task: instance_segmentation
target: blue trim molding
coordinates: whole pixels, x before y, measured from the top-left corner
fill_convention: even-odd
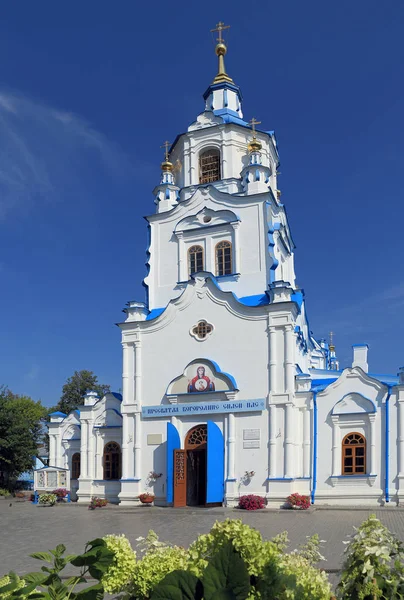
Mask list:
[[[317,400],[317,391],[314,391],[313,394],[313,449],[313,460],[312,479],[311,502],[313,505],[315,502],[315,498],[317,483],[317,454],[318,436],[317,432],[318,426]]]

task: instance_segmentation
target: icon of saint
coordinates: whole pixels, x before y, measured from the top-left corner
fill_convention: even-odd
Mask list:
[[[189,380],[188,387],[188,393],[200,392],[204,392],[215,391],[215,385],[213,381],[205,374],[205,367],[200,365],[197,369],[197,374],[193,379]]]

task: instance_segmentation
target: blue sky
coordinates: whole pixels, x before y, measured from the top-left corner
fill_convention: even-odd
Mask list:
[[[121,344],[117,323],[127,299],[142,299],[146,240],[144,215],[155,211],[151,190],[159,182],[162,142],[183,131],[203,108],[202,94],[217,71],[210,30],[220,19],[231,25],[226,69],[243,91],[245,119],[259,118],[263,128],[276,130],[281,158],[280,186],[295,240],[297,281],[305,291],[311,327],[318,338],[334,330],[338,355],[344,367],[351,361],[351,343],[368,342],[371,371],[395,373],[404,362],[402,346],[404,294],[403,205],[403,51],[402,34],[404,6],[401,0],[340,0],[336,2],[289,0],[277,2],[231,0],[213,4],[209,11],[203,3],[188,1],[139,3],[131,0],[71,2],[67,5],[48,1],[26,2],[3,5],[0,26],[0,353],[2,382],[18,393],[25,393],[50,405],[57,403],[64,381],[77,369],[90,369],[117,391],[121,386]]]

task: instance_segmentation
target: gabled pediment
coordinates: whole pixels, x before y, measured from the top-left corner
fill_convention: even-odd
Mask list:
[[[335,415],[355,414],[362,413],[372,413],[376,412],[377,408],[374,402],[368,398],[359,393],[348,393],[340,400],[335,404],[332,410],[332,414]]]
[[[374,397],[381,398],[387,393],[387,386],[382,383],[378,380],[370,376],[359,367],[345,368],[340,376],[323,391],[319,392],[319,396],[329,396],[336,393],[340,393],[343,399],[348,393],[357,393],[366,398]],[[313,380],[313,385],[315,385],[315,380]]]
[[[187,216],[179,221],[175,228],[175,232],[183,232],[197,229],[208,228],[213,226],[224,225],[236,222],[240,220],[238,216],[232,210],[215,210],[204,207],[203,209],[194,214]]]

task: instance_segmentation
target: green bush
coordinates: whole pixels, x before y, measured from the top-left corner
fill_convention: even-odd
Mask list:
[[[404,553],[403,544],[372,514],[356,531],[345,551],[346,555],[340,582],[337,587],[337,594],[338,598],[357,600],[375,600],[379,598],[388,599],[404,597]]]
[[[117,593],[124,589],[126,585],[130,582],[134,575],[136,564],[136,554],[132,548],[128,539],[123,535],[108,535],[103,538],[108,550],[112,552],[114,556],[113,561],[102,578],[102,583],[104,588],[107,593]]]
[[[55,505],[57,501],[57,495],[53,493],[43,493],[39,495],[39,504],[46,504]]]
[[[2,496],[7,497],[11,495],[10,491],[4,488],[0,488],[0,496]]]

